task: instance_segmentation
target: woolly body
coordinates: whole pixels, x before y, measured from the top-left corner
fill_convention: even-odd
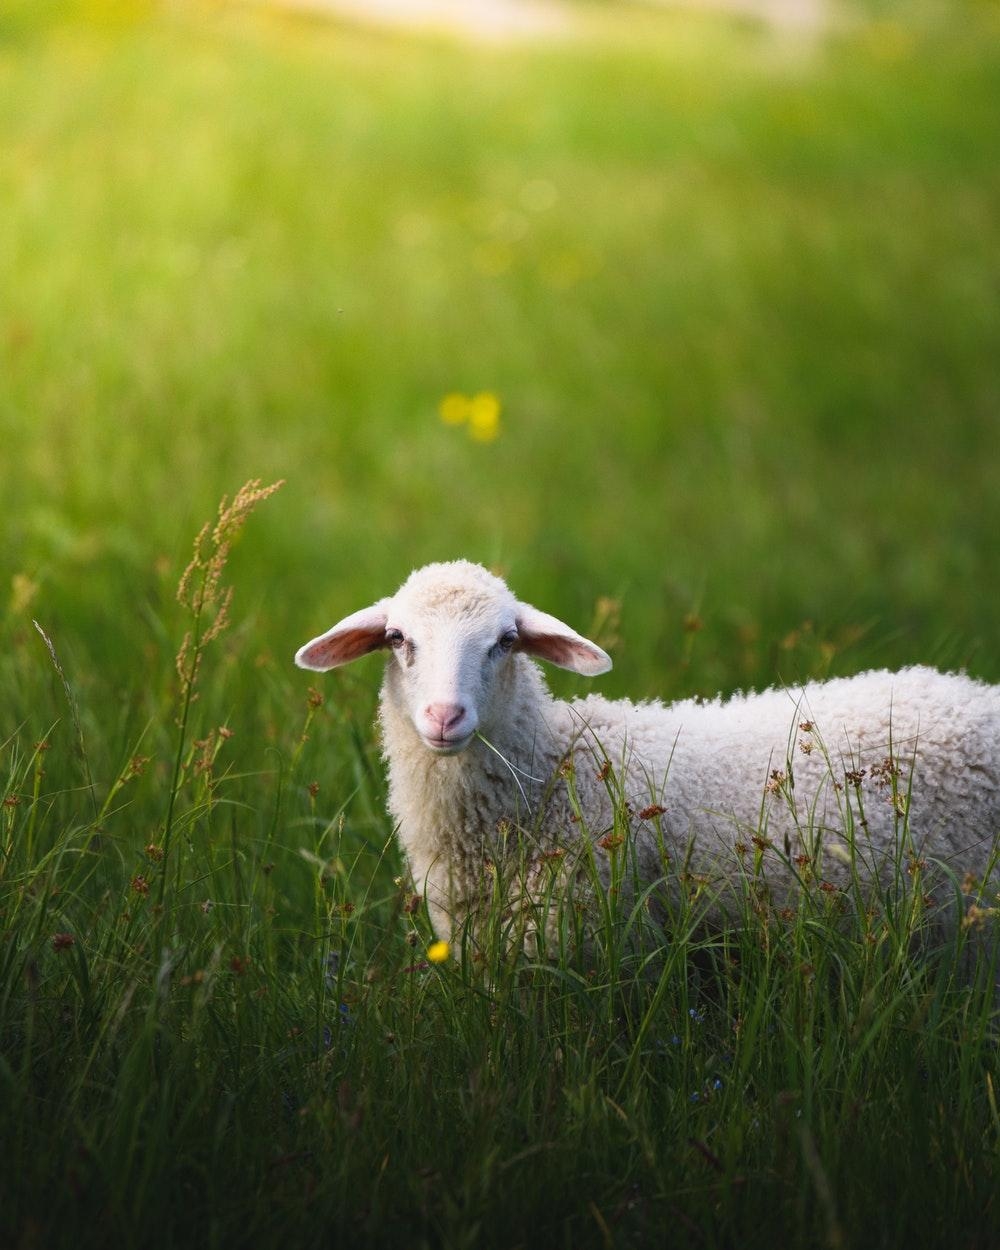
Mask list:
[[[630,804],[634,861],[643,882],[663,875],[664,855],[690,873],[719,882],[738,873],[738,853],[764,834],[766,878],[778,899],[797,883],[793,860],[806,854],[814,872],[835,885],[845,885],[853,868],[865,880],[905,871],[901,853],[979,877],[991,870],[1000,817],[1000,688],[927,668],[882,671],[708,702],[639,703],[592,696],[569,703],[552,697],[531,654],[585,673],[604,671],[611,663],[601,650],[560,622],[517,601],[504,583],[476,565],[458,562],[421,568],[390,598],[344,621],[300,650],[297,660],[308,667],[328,668],[383,645],[393,646],[381,692],[380,719],[389,778],[389,803],[416,887],[424,892],[438,934],[447,937],[483,896],[484,866],[518,855],[536,861],[590,839],[605,881],[609,854],[600,844],[613,822],[612,788]]]

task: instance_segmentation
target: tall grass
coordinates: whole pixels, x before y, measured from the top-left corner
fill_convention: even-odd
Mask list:
[[[426,559],[460,554],[504,565],[524,596],[599,634],[616,656],[605,690],[672,697],[884,664],[935,660],[999,680],[997,409],[997,29],[991,12],[848,27],[807,46],[707,16],[589,12],[590,34],[557,46],[472,49],[230,7],[97,6],[13,6],[0,17],[0,196],[0,404],[3,549],[0,589],[0,1244],[26,1247],[275,1244],[831,1246],[993,1245],[999,1169],[992,899],[955,892],[968,922],[946,943],[912,942],[925,921],[904,853],[899,880],[870,906],[805,881],[801,903],[784,916],[761,897],[750,843],[725,928],[705,923],[712,889],[676,878],[665,925],[622,893],[569,895],[554,864],[544,923],[521,906],[517,872],[492,874],[482,927],[433,964],[426,918],[408,888],[388,817],[373,721],[377,673],[360,665],[311,690],[291,670],[295,646]],[[234,601],[227,631],[183,645],[200,600],[175,598],[200,523],[240,481],[288,479],[225,552]],[[499,396],[497,438],[479,442],[438,415],[446,394]]]
[[[946,942],[923,941],[922,863],[888,880],[883,895],[834,890],[802,863],[799,902],[779,909],[769,901],[762,861],[774,854],[763,819],[751,846],[737,846],[721,925],[717,883],[695,878],[665,855],[654,921],[650,894],[631,890],[627,813],[612,770],[605,772],[615,816],[609,831],[582,829],[585,848],[600,842],[611,856],[610,890],[592,858],[553,862],[547,880],[518,881],[520,831],[509,829],[510,862],[484,866],[483,908],[444,963],[430,963],[422,901],[408,891],[384,817],[346,821],[346,807],[379,810],[369,762],[347,726],[324,725],[333,749],[350,757],[357,787],[325,805],[300,771],[304,741],[324,709],[311,691],[298,720],[281,731],[271,774],[250,779],[225,765],[228,732],[208,732],[161,772],[170,804],[153,837],[135,826],[147,760],[135,753],[118,773],[73,790],[52,789],[46,775],[83,764],[58,759],[84,737],[8,745],[0,871],[5,936],[0,967],[4,1168],[3,1236],[10,1244],[397,1243],[504,1246],[551,1239],[570,1245],[642,1244],[671,1227],[674,1244],[851,1244],[862,1229],[866,1245],[991,1243],[1000,1141],[995,1018],[996,934],[989,930],[971,961],[963,949],[989,917],[957,896],[949,908],[964,918]],[[191,663],[178,668],[182,731],[192,707]],[[906,818],[901,818],[897,859],[907,862]],[[72,677],[60,668],[62,694],[72,696]],[[202,561],[218,582],[225,562]],[[251,483],[235,500],[261,498]]]

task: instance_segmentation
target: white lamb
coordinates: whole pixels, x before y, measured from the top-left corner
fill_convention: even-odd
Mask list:
[[[662,877],[667,860],[689,881],[724,883],[757,861],[778,901],[805,879],[844,889],[852,879],[930,879],[953,894],[939,870],[983,884],[995,874],[1000,814],[1000,687],[921,667],[883,671],[709,702],[635,703],[593,696],[570,702],[553,699],[532,656],[591,677],[612,667],[606,652],[555,618],[517,601],[505,583],[479,566],[459,560],[415,570],[396,594],[350,616],[298,650],[295,662],[306,669],[327,670],[381,649],[390,651],[381,692],[380,717],[389,775],[389,803],[417,890],[423,891],[438,936],[450,937],[483,897],[485,869],[519,854],[542,865],[590,841],[604,882],[614,851],[612,789],[628,801],[635,869],[646,885]]]

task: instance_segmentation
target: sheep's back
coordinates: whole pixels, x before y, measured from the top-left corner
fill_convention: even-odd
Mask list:
[[[906,839],[912,854],[926,854],[950,864],[957,873],[982,871],[989,859],[1000,824],[1000,688],[926,668],[912,668],[893,673],[884,671],[712,701],[689,700],[674,704],[612,702],[593,695],[570,706],[580,738],[598,761],[605,754],[622,773],[636,813],[651,803],[667,808],[663,820],[674,843],[693,844],[695,860],[712,861],[764,832],[779,847],[823,839],[843,844],[846,836],[882,858]],[[598,805],[603,786],[585,778]]]

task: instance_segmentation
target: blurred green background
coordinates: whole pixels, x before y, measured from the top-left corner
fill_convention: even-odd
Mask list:
[[[561,36],[493,43],[408,33],[260,4],[91,3],[7,3],[0,18],[0,404],[5,672],[44,661],[28,617],[44,622],[83,678],[140,690],[176,648],[172,593],[197,527],[245,478],[288,479],[237,551],[238,629],[226,646],[282,684],[294,647],[338,617],[391,590],[413,565],[463,555],[501,568],[519,593],[612,643],[617,665],[604,690],[670,697],[882,664],[933,662],[1000,679],[1000,161],[1000,19],[994,4],[836,7],[822,30],[797,29],[696,7],[576,4]],[[441,418],[441,401],[453,395],[496,397],[500,420],[480,437]],[[2,720],[8,732],[26,713],[9,701]]]

